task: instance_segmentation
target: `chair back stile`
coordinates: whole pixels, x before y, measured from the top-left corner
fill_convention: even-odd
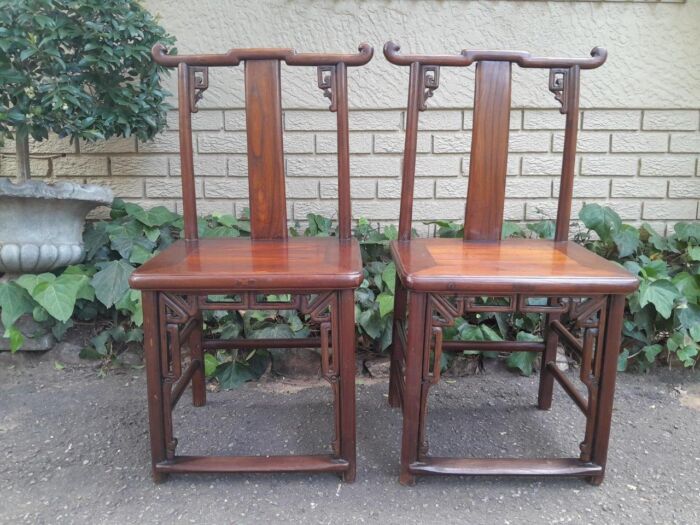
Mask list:
[[[287,207],[285,185],[281,91],[281,62],[294,66],[316,66],[318,70],[318,86],[330,100],[330,111],[337,113],[338,240],[349,240],[351,236],[350,171],[347,78],[347,67],[364,65],[373,57],[373,49],[367,44],[360,44],[357,54],[298,54],[292,49],[233,49],[221,55],[168,55],[164,47],[157,44],[151,52],[157,64],[178,69],[179,130],[184,228],[184,241],[197,241],[198,235],[191,114],[197,111],[196,104],[208,86],[208,66],[237,66],[241,61],[245,62],[245,98],[251,238],[255,240],[287,239]]]
[[[419,113],[426,109],[426,101],[439,86],[439,67],[444,66],[466,67],[476,62],[474,110],[469,176],[464,223],[464,240],[501,240],[502,231],[508,154],[509,127],[512,63],[524,68],[542,68],[550,70],[549,89],[561,105],[560,112],[566,115],[563,151],[555,235],[555,242],[568,240],[576,157],[576,146],[579,112],[579,83],[580,69],[595,69],[605,62],[608,53],[602,48],[593,48],[590,58],[558,58],[536,57],[522,51],[462,51],[460,55],[400,55],[399,46],[388,41],[383,52],[390,63],[410,67],[399,228],[399,240],[409,240],[411,236],[412,215]]]

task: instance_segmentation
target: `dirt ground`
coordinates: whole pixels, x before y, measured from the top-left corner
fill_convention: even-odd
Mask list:
[[[93,524],[168,523],[493,523],[700,524],[700,373],[689,371],[658,371],[649,375],[620,374],[607,479],[600,488],[576,479],[423,477],[412,489],[397,484],[401,416],[386,404],[386,381],[358,379],[358,482],[344,485],[335,475],[179,475],[158,486],[150,480],[144,370],[123,368],[99,379],[93,367],[74,365],[57,370],[51,352],[42,356],[0,357],[0,523],[89,523]],[[523,378],[490,364],[484,374],[442,382],[431,394],[429,436],[432,452],[438,455],[524,456],[529,455],[576,455],[584,420],[563,393],[557,393],[550,413],[535,410],[537,377]],[[193,408],[185,395],[175,414],[178,453],[309,453],[325,451],[331,438],[330,391],[320,383],[291,384],[277,381],[247,385],[239,390],[209,394],[207,407]]]

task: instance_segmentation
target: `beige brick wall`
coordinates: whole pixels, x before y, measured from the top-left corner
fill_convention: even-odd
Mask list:
[[[456,52],[463,47],[524,48],[542,54],[578,55],[593,43],[608,46],[611,59],[601,70],[582,73],[582,104],[574,196],[575,213],[584,202],[608,203],[630,223],[651,222],[662,231],[680,220],[698,220],[700,195],[700,61],[695,42],[700,2],[645,3],[595,2],[406,2],[402,1],[289,3],[265,1],[251,6],[207,0],[197,3],[197,18],[190,17],[180,3],[151,0],[146,5],[161,15],[164,26],[178,37],[180,52],[221,52],[231,46],[293,46],[303,51],[350,50],[361,40],[371,41],[379,51],[382,41],[392,36],[415,52]],[[367,68],[350,71],[351,104],[350,127],[353,215],[385,223],[398,222],[406,79],[405,69],[388,65],[379,52]],[[177,211],[180,207],[177,113],[172,112],[168,130],[149,143],[118,139],[96,144],[54,139],[32,146],[34,176],[110,185],[117,195],[147,206],[163,204]],[[420,118],[414,220],[462,219],[468,178],[473,74],[444,69],[440,87]],[[521,221],[555,217],[564,121],[546,87],[546,76],[522,73],[515,67],[505,218]],[[337,204],[335,118],[315,85],[314,70],[285,68],[284,127],[289,218],[302,221],[309,212],[335,216]],[[193,122],[199,212],[240,212],[247,204],[245,114],[242,106],[241,73],[211,72],[209,89]],[[5,145],[0,158],[0,176],[13,176],[15,168],[11,144]],[[539,20],[545,36],[519,23],[527,16]],[[456,28],[459,23],[471,29],[460,36]],[[401,24],[396,13],[407,15]]]

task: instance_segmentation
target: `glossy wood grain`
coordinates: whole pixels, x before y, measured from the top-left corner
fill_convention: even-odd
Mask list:
[[[639,281],[623,268],[594,254],[577,244],[569,241],[560,242],[520,239],[509,239],[501,241],[463,241],[459,239],[416,239],[406,242],[392,241],[391,249],[400,278],[409,289],[429,291],[502,292],[580,293],[624,293],[636,289]]]
[[[383,51],[390,62],[410,67],[398,241],[390,243],[399,278],[396,287],[388,404],[402,409],[403,425],[399,481],[412,486],[419,474],[581,476],[598,485],[604,478],[611,422],[616,359],[620,348],[624,295],[637,289],[638,279],[621,267],[568,240],[576,154],[579,102],[579,72],[601,66],[608,53],[596,47],[587,59],[540,58],[518,51],[464,51],[459,55],[400,55],[397,44],[388,41]],[[443,350],[526,351],[542,353],[537,407],[546,411],[551,405],[555,381],[583,413],[587,424],[579,458],[454,458],[429,456],[426,426],[429,388],[440,380],[439,370],[434,367]],[[548,86],[566,119],[555,240],[513,239],[501,240],[508,155],[508,139],[512,64],[550,69]],[[418,121],[427,101],[440,86],[440,66],[466,66],[477,63],[469,176],[465,216],[464,239],[411,239],[411,233]],[[459,319],[472,312],[505,312],[538,313],[543,315],[544,342],[500,341],[444,341],[443,327],[455,327]],[[587,398],[555,364],[559,341],[581,354],[580,380],[586,387]],[[507,298],[505,305],[476,303],[479,296]],[[528,303],[533,296],[547,299],[536,305]]]
[[[257,60],[245,62],[246,123],[248,154],[249,199],[251,223],[251,236],[255,239],[283,239],[287,237],[287,225],[282,127],[280,64],[278,60]]]
[[[481,62],[477,64],[476,75],[474,112],[468,188],[465,218],[464,236],[466,240],[497,240],[501,237],[508,156],[508,144],[510,117],[511,67],[510,62]]]
[[[348,484],[356,477],[354,289],[364,281],[359,241],[352,239],[347,68],[366,64],[372,57],[372,47],[362,43],[357,54],[299,54],[290,49],[234,49],[222,54],[171,56],[161,44],[152,48],[153,59],[161,65],[178,68],[178,97],[180,149],[183,197],[184,238],[170,245],[133,272],[129,279],[130,287],[143,291],[144,323],[144,349],[146,354],[152,471],[154,481],[163,481],[169,473],[329,472],[339,473]],[[177,456],[178,439],[175,434],[173,410],[191,384],[193,406],[205,406],[207,393],[204,366],[204,352],[225,349],[290,348],[319,346],[325,365],[323,377],[330,383],[333,395],[334,435],[330,454],[278,456]],[[245,62],[245,101],[251,238],[198,238],[191,113],[197,112],[197,104],[209,87],[208,67],[237,65]],[[330,98],[329,111],[336,112],[338,157],[338,226],[337,237],[288,239],[283,138],[281,61],[291,66],[316,66],[317,96]],[[239,311],[279,309],[296,309],[310,320],[314,336],[301,338],[227,339],[204,338],[203,310]],[[290,294],[293,300],[267,301],[259,297],[272,294]],[[206,300],[207,296],[222,294],[244,298],[239,301]],[[182,351],[189,351],[189,364],[183,360]]]
[[[189,66],[183,63],[178,66],[178,106],[188,110],[179,112],[179,134],[180,152],[182,195],[183,195],[182,210],[184,221],[183,235],[186,240],[195,240],[198,236],[197,223],[196,219],[197,215],[196,197],[193,158],[192,128],[190,106],[190,91],[191,93]]]
[[[178,241],[166,250],[147,262],[132,275],[130,281],[131,286],[138,289],[149,289],[187,291],[207,290],[211,291],[258,290],[316,290],[350,288],[358,286],[363,281],[362,264],[358,240],[340,241],[333,238],[291,238],[287,240],[212,239],[201,239],[195,242]]]

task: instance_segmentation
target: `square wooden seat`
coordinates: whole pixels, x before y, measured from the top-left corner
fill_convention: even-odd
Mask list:
[[[556,242],[543,240],[513,239],[498,241],[464,241],[460,239],[427,238],[392,242],[391,249],[400,279],[409,290],[424,291],[446,291],[480,293],[525,293],[532,292],[545,285],[548,293],[574,294],[579,293],[629,293],[638,287],[638,280],[623,268],[600,257],[571,241]]]
[[[362,263],[359,244],[355,238],[341,242],[333,238],[310,238],[301,237],[282,240],[220,239],[202,239],[190,242],[178,241],[147,262],[131,275],[132,287],[143,290],[154,289],[176,291],[196,291],[205,290],[223,292],[234,290],[333,290],[357,287],[363,281]]]
[[[132,273],[129,285],[142,291],[144,319],[144,348],[147,376],[152,475],[155,481],[163,481],[169,474],[193,472],[334,472],[350,483],[356,476],[355,416],[355,357],[354,290],[363,280],[360,247],[351,230],[350,179],[347,67],[367,64],[374,54],[370,45],[362,44],[356,54],[299,54],[291,49],[232,49],[223,54],[193,55],[170,55],[162,45],[152,47],[153,59],[161,66],[177,68],[182,207],[184,222],[183,237]],[[213,456],[176,454],[178,443],[173,423],[173,411],[186,389],[191,384],[193,406],[206,405],[205,351],[312,347],[320,349],[323,376],[330,384],[333,393],[334,437],[327,453],[306,455]],[[209,83],[208,67],[236,66],[244,62],[244,75],[250,229],[250,238],[199,239],[191,114],[198,111],[197,105]],[[288,229],[283,138],[281,63],[291,66],[314,66],[320,93],[327,97],[337,120],[338,210],[337,236],[325,238],[289,238]],[[204,310],[228,311],[275,310],[296,310],[310,324],[307,338],[218,338],[204,331]],[[190,355],[186,362],[181,355],[185,350]]]
[[[579,113],[579,72],[602,65],[606,57],[605,49],[595,48],[589,58],[548,58],[517,51],[463,51],[458,55],[421,56],[400,54],[398,45],[388,41],[383,52],[391,63],[410,67],[398,240],[390,245],[399,277],[396,282],[389,403],[403,411],[400,483],[411,485],[419,475],[524,475],[581,476],[598,485],[605,475],[617,360],[626,295],[637,288],[637,279],[620,267],[568,240]],[[585,416],[585,433],[577,458],[464,458],[429,456],[426,425],[429,389],[439,382],[442,351],[463,351],[532,352],[541,353],[540,380],[537,407],[543,410],[551,408],[553,384],[557,381]],[[554,240],[501,240],[509,146],[512,64],[525,68],[549,69],[549,86],[565,117],[564,145]],[[476,63],[472,132],[463,239],[412,239],[412,214],[419,115],[440,83],[440,68],[448,66],[466,67]],[[468,315],[488,312],[542,314],[544,341],[473,341],[443,340],[443,330]],[[589,395],[584,396],[568,376],[556,367],[557,346],[561,343],[582,359],[579,377]]]

